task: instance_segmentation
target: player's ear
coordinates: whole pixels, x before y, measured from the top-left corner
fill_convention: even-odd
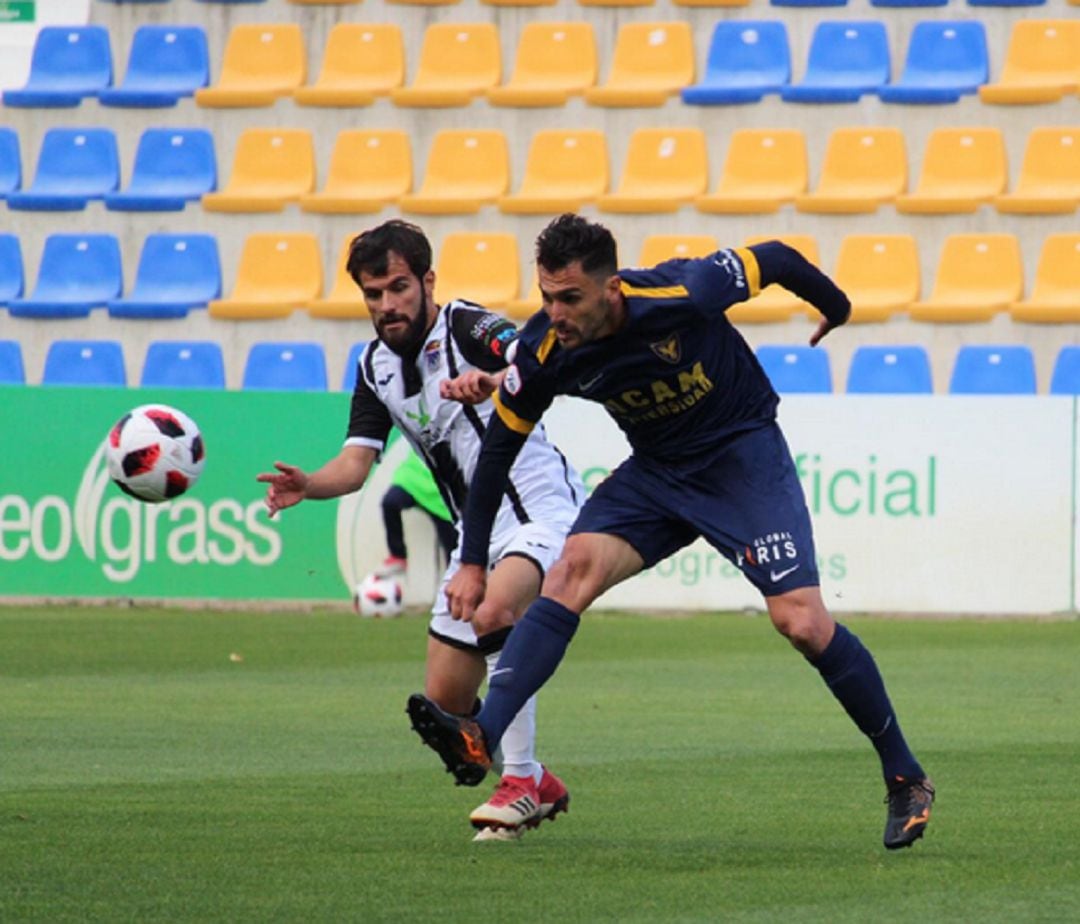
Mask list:
[[[604,285],[604,293],[609,301],[618,297],[621,291],[621,282],[620,278],[617,274],[613,274],[606,279]]]
[[[434,300],[434,291],[436,275],[433,269],[429,269],[424,275],[421,280],[425,295],[428,300]]]

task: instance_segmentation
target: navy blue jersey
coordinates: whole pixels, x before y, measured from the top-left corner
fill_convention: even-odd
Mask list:
[[[513,361],[495,402],[501,422],[522,435],[530,431],[558,393],[600,402],[624,432],[637,456],[670,464],[696,461],[722,447],[728,436],[774,421],[778,397],[748,344],[727,319],[724,310],[759,293],[761,277],[756,257],[749,249],[721,250],[705,258],[671,260],[649,269],[625,269],[618,272],[627,308],[626,322],[616,334],[566,351],[559,344],[546,313],[539,312],[524,326],[511,357]]]

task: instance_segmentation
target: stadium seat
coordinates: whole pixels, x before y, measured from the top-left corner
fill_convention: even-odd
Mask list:
[[[51,342],[46,356],[41,385],[110,386],[126,386],[123,350],[119,340],[65,340]]]
[[[913,303],[909,310],[911,319],[934,322],[976,322],[988,320],[1020,299],[1023,291],[1023,269],[1019,245],[1016,236],[1009,234],[953,234],[946,237],[938,264],[933,290],[929,299]]]
[[[1018,178],[1013,191],[996,197],[993,202],[1000,213],[1072,213],[1080,203],[1080,127],[1040,127],[1032,129],[1028,136]]]
[[[4,198],[10,193],[16,191],[20,188],[22,180],[21,159],[18,136],[14,130],[8,127],[0,126],[0,199]]]
[[[312,300],[307,307],[308,314],[313,317],[333,319],[369,319],[370,315],[360,289],[346,269],[352,241],[356,235],[352,231],[345,235],[336,258],[330,291],[325,296]]]
[[[832,393],[832,378],[828,352],[824,349],[800,345],[794,346],[776,346],[764,345],[757,348],[756,356],[777,393]]]
[[[1074,345],[1065,345],[1059,351],[1053,368],[1049,391],[1051,395],[1080,395],[1080,346]]]
[[[990,78],[985,26],[980,20],[916,22],[909,40],[905,62],[900,78],[895,83],[879,87],[878,95],[882,101],[889,103],[922,104],[940,104],[957,102],[961,96],[972,94]]]
[[[671,235],[667,234],[650,234],[644,239],[636,266],[651,267],[668,260],[703,257],[713,253],[719,249],[719,241],[712,235],[700,234]]]
[[[1033,104],[1059,101],[1067,93],[1075,93],[1080,82],[1080,20],[1050,20],[1018,19],[1012,25],[1004,62],[999,81],[979,87],[979,96],[983,102],[995,104]]]
[[[349,350],[344,367],[342,386],[342,390],[348,392],[352,392],[355,388],[359,372],[359,362],[363,352],[369,341],[362,341],[353,344]]]
[[[75,211],[85,209],[89,200],[102,198],[108,193],[116,190],[119,182],[119,159],[116,138],[112,130],[107,128],[69,128],[55,127],[47,130],[41,143],[34,180],[25,190],[8,193],[7,198],[9,208],[16,210],[55,211]]]
[[[25,281],[23,261],[20,241],[18,237],[9,233],[0,233],[0,306],[4,306],[12,300],[20,297],[23,293]]]
[[[791,59],[787,28],[782,21],[721,20],[715,25],[711,38],[702,80],[680,90],[683,103],[698,105],[721,105],[757,103],[767,94],[779,93],[791,81]]]
[[[223,351],[216,341],[152,341],[148,346],[141,375],[140,386],[144,387],[221,389],[225,387],[225,375]]]
[[[695,74],[695,55],[690,24],[685,21],[624,23],[617,32],[608,79],[601,85],[586,89],[583,96],[590,105],[613,107],[638,107],[661,106],[671,97],[693,82]]]
[[[295,103],[305,106],[344,107],[366,106],[403,84],[406,72],[404,41],[400,26],[392,23],[337,23],[331,29],[326,42],[321,69],[314,83],[299,87],[292,93]]]
[[[250,390],[295,390],[324,391],[327,387],[327,374],[325,356],[322,345],[316,342],[258,342],[251,345],[243,372],[242,388]]]
[[[1030,295],[1026,300],[1014,302],[1010,307],[1010,314],[1014,321],[1045,323],[1080,323],[1080,234],[1073,233],[1049,234],[1044,240],[1035,273]]]
[[[998,346],[976,345],[963,345],[958,350],[949,385],[949,394],[1035,394],[1037,389],[1033,354],[1029,347],[1021,345]]]
[[[598,207],[605,212],[674,212],[706,191],[708,180],[708,164],[707,147],[703,131],[698,128],[637,128],[631,135],[619,184],[613,193],[600,196],[597,201]]]
[[[108,301],[119,296],[123,283],[120,247],[117,238],[111,234],[74,234],[54,233],[45,239],[34,291],[27,299],[11,299],[7,307],[12,316],[46,318],[88,317],[92,308],[107,305]]]
[[[1006,148],[1002,131],[993,127],[975,128],[934,128],[928,137],[919,179],[913,193],[896,196],[895,207],[901,213],[974,213],[982,204],[991,203],[1005,188],[1008,176]]]
[[[917,345],[864,346],[856,347],[849,366],[846,388],[848,394],[933,394],[933,385],[929,357],[925,348]]]
[[[412,83],[392,90],[389,96],[395,105],[406,107],[445,107],[464,106],[499,83],[501,75],[501,54],[498,30],[494,23],[433,23],[425,30],[416,73]]]
[[[130,182],[124,190],[106,194],[104,198],[106,209],[116,211],[182,211],[188,201],[198,201],[204,194],[217,188],[217,169],[213,138],[208,130],[203,128],[149,128],[139,137]]]
[[[903,132],[898,128],[851,127],[835,129],[829,136],[818,186],[813,191],[796,197],[795,204],[798,211],[813,213],[868,213],[876,211],[881,204],[891,201],[904,192],[907,184],[907,162]]]
[[[43,26],[38,32],[35,40],[27,82],[22,88],[5,90],[2,96],[5,105],[15,107],[76,107],[87,97],[96,95],[112,83],[112,57],[108,29],[99,25],[79,25],[75,26]]]
[[[806,192],[808,181],[808,161],[805,137],[799,129],[737,129],[732,133],[719,181],[714,192],[695,198],[695,207],[701,212],[723,214],[769,213],[778,211],[781,206],[793,202],[797,196]]]
[[[597,54],[593,25],[589,22],[530,22],[523,27],[515,55],[513,71],[505,84],[489,88],[486,92],[487,102],[497,106],[534,107],[565,105],[571,95],[579,95],[596,83],[598,71]]]
[[[781,95],[785,101],[807,103],[827,103],[856,102],[865,94],[875,93],[888,82],[890,75],[889,42],[885,26],[881,21],[822,21],[816,26],[811,41],[806,72],[801,81],[782,88]]]
[[[338,133],[332,150],[324,189],[300,196],[300,209],[306,212],[353,214],[377,212],[409,192],[412,186],[412,160],[409,135],[405,130],[389,129],[385,130],[343,130]]]
[[[870,0],[870,5],[874,7],[897,8],[922,7],[938,7],[948,5],[949,0]]]
[[[211,317],[242,320],[288,317],[295,309],[307,307],[322,292],[322,264],[318,241],[312,233],[252,233],[245,239],[239,261],[234,287],[228,298],[210,301],[208,308]]]
[[[195,101],[199,106],[219,108],[232,107],[263,107],[272,105],[279,98],[290,95],[305,82],[306,74],[306,53],[301,26],[294,23],[273,23],[269,24],[243,24],[234,26],[228,36],[223,55],[221,70],[217,84],[195,90]]]
[[[180,98],[192,96],[196,89],[206,86],[209,81],[209,55],[206,32],[201,26],[157,25],[147,24],[138,27],[133,37],[126,72],[119,86],[103,89],[98,96],[100,103],[105,106],[150,108],[175,106]]]
[[[455,214],[476,213],[483,205],[493,204],[508,191],[509,183],[509,151],[505,135],[500,130],[454,130],[446,129],[436,133],[432,141],[421,186],[417,193],[402,195],[398,201],[399,208],[406,212],[429,214]]]
[[[606,137],[602,131],[593,129],[571,130],[538,130],[531,140],[521,185],[517,193],[499,197],[497,203],[501,212],[521,214],[576,212],[586,203],[592,203],[607,191],[609,182],[609,158]]]
[[[920,296],[921,278],[919,254],[914,237],[906,234],[878,234],[874,235],[847,235],[842,239],[833,276],[836,283],[848,296],[852,304],[850,323],[886,321],[896,313],[905,311]],[[818,316],[816,310],[810,309],[814,317]]]
[[[20,344],[13,340],[0,340],[0,385],[16,385],[25,383],[25,372]]]
[[[496,311],[503,309],[507,303],[517,297],[520,286],[519,256],[517,238],[513,233],[503,232],[480,233],[474,232],[452,232],[444,236],[436,262],[435,297],[436,303],[443,304],[455,298],[470,301]]]
[[[203,209],[213,212],[281,212],[287,204],[298,202],[301,196],[313,191],[315,184],[315,166],[314,143],[311,133],[305,129],[276,128],[272,129],[250,128],[243,131],[238,138],[230,178],[221,191],[207,193],[201,198]]]
[[[190,309],[205,308],[210,300],[219,298],[221,293],[221,270],[216,237],[208,234],[153,233],[145,237],[133,286],[129,295],[108,301],[109,315],[113,317],[161,319],[186,317]]]
[[[798,314],[811,311],[810,306],[795,294],[777,284],[768,285],[755,297],[729,307],[726,312],[727,318],[734,323],[769,323],[786,321]],[[746,246],[773,240],[779,240],[795,249],[816,266],[820,265],[819,247],[815,238],[808,234],[755,235],[746,240]]]

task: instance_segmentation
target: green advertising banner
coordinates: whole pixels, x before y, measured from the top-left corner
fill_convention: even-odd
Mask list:
[[[19,23],[33,23],[36,18],[36,0],[0,0],[0,24]]]
[[[343,442],[350,398],[347,393],[247,392],[191,390],[30,387],[0,387],[0,433],[6,462],[0,470],[0,595],[112,597],[341,600],[345,589],[336,547],[337,502],[310,502],[270,520],[262,503],[264,487],[253,479],[279,459],[312,470],[335,454]],[[207,462],[201,479],[187,495],[165,504],[148,505],[125,495],[108,479],[102,446],[112,424],[135,405],[159,402],[179,408],[197,421],[205,441]]]

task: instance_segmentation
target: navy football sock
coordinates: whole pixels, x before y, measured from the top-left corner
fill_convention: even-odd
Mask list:
[[[837,622],[834,636],[824,651],[811,663],[817,668],[828,686],[861,731],[869,737],[879,755],[886,782],[893,782],[896,778],[921,779],[926,775],[907,745],[892,707],[881,676],[873,657],[857,636]]]
[[[489,751],[494,751],[507,727],[525,703],[556,670],[581,620],[578,615],[550,598],[539,597],[528,608],[507,639],[495,670],[489,674],[489,689],[482,708],[476,718],[484,732]]]

